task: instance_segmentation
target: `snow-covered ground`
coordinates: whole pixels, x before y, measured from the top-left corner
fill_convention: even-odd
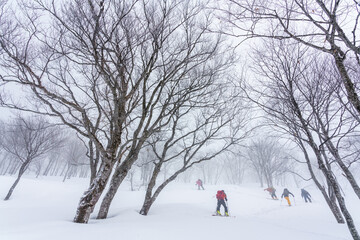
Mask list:
[[[149,216],[143,216],[138,214],[142,204],[144,191],[129,191],[126,186],[120,189],[112,204],[108,219],[104,220],[96,220],[94,214],[88,224],[76,224],[72,222],[78,202],[88,183],[83,179],[72,179],[63,183],[60,178],[49,178],[37,179],[24,177],[20,182],[9,201],[0,201],[0,240],[70,240],[74,239],[99,240],[115,239],[120,240],[216,240],[220,239],[267,240],[280,240],[284,239],[299,240],[348,240],[352,239],[345,224],[337,224],[318,192],[312,188],[307,188],[315,200],[312,204],[305,204],[300,197],[300,189],[289,188],[295,195],[292,208],[285,205],[285,200],[274,201],[270,199],[269,195],[257,186],[205,185],[205,191],[198,191],[195,185],[190,185],[175,183],[170,185],[162,192],[150,211]],[[224,189],[227,193],[230,212],[233,217],[229,218],[212,216],[216,206],[215,194],[218,189]],[[348,203],[360,231],[360,201],[352,197]],[[0,176],[0,197],[4,198],[15,178]],[[278,187],[277,195],[281,195],[282,187]]]

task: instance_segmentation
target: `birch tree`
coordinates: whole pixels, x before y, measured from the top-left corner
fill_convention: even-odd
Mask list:
[[[4,69],[0,76],[1,82],[7,86],[20,85],[26,89],[27,96],[31,101],[11,101],[3,96],[3,105],[8,107],[50,116],[74,130],[82,137],[94,145],[100,156],[97,174],[81,198],[73,222],[87,223],[93,210],[111,177],[112,171],[116,166],[108,192],[103,201],[99,218],[105,218],[112,199],[121,183],[136,160],[145,140],[167,124],[178,107],[176,100],[187,97],[218,78],[216,77],[233,61],[222,58],[224,51],[221,38],[217,35],[207,31],[211,23],[209,11],[204,8],[203,2],[154,0],[150,1],[97,1],[93,0],[85,1],[78,0],[58,3],[54,1],[37,0],[26,3],[19,1],[16,7],[22,11],[12,11],[13,5],[5,5],[1,17],[6,20],[0,26],[0,66]]]
[[[348,100],[352,105],[351,111],[354,111],[358,118],[360,111],[360,100],[358,94],[358,82],[356,77],[349,72],[348,64],[347,60],[356,60],[358,69],[360,62],[360,29],[359,25],[360,11],[360,5],[357,0],[349,1],[329,0],[331,1],[319,0],[313,0],[309,1],[299,0],[270,1],[258,0],[228,0],[228,8],[222,7],[221,17],[228,27],[223,29],[229,34],[238,37],[242,40],[252,38],[292,39],[317,51],[325,53],[332,57],[336,68],[341,78],[342,83],[346,91]]]
[[[1,146],[8,154],[12,155],[15,159],[21,163],[21,165],[18,171],[17,178],[9,190],[4,200],[9,200],[14,190],[31,163],[35,160],[39,160],[51,151],[59,147],[62,139],[59,129],[53,127],[42,118],[34,118],[28,117],[28,118],[19,116],[6,126],[0,142]]]
[[[273,126],[286,132],[293,138],[303,152],[308,168],[310,175],[322,193],[329,206],[338,222],[343,223],[343,218],[339,212],[339,208],[344,216],[351,235],[356,239],[359,237],[351,215],[341,191],[341,187],[336,179],[336,175],[329,157],[329,154],[324,151],[323,146],[325,143],[320,135],[324,134],[319,129],[318,119],[313,116],[317,114],[328,115],[332,115],[332,117],[327,119],[329,125],[340,118],[339,111],[328,108],[342,108],[341,104],[336,105],[328,104],[331,102],[330,91],[319,83],[324,82],[324,79],[318,81],[320,76],[324,75],[324,72],[316,72],[315,63],[321,57],[316,55],[309,55],[307,50],[291,41],[290,42],[284,41],[277,43],[273,41],[267,42],[268,52],[259,51],[257,55],[258,64],[256,70],[263,78],[262,85],[263,92],[253,88],[253,93],[261,94],[260,100],[256,100],[259,106],[266,111]],[[334,194],[339,206],[338,208],[331,200],[320,182],[314,172],[309,151],[314,155],[314,159]],[[323,99],[322,103],[327,102],[326,104],[317,103],[315,109],[311,102],[313,94]],[[337,87],[336,82],[328,78],[328,83],[333,82]],[[311,80],[311,88],[307,83]],[[335,85],[328,85],[332,89]],[[310,74],[312,78],[307,78]],[[268,48],[269,45],[274,47]]]

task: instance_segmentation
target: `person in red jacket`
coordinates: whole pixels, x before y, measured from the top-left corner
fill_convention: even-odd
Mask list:
[[[229,216],[228,211],[227,205],[226,205],[225,201],[227,201],[227,197],[224,191],[225,190],[218,190],[216,196],[217,200],[217,204],[216,213],[217,215],[221,216],[220,210],[221,204],[224,207],[225,211],[225,216]]]
[[[197,187],[198,185],[198,189],[199,191],[201,186],[202,190],[204,190],[203,183],[201,179],[198,179],[196,182]]]
[[[276,191],[277,190],[273,187],[269,187],[265,189],[264,190],[264,191],[268,191],[270,194],[272,198],[272,199],[277,200],[278,200],[278,199],[275,193]]]

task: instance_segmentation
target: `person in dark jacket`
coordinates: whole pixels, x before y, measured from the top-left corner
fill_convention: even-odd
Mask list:
[[[294,198],[294,195],[286,188],[285,188],[281,197],[282,199],[284,197],[287,201],[289,206],[291,206],[291,201],[290,203],[289,195],[292,195]]]
[[[225,211],[225,216],[229,216],[228,211],[227,205],[226,205],[225,201],[227,201],[227,196],[224,191],[225,190],[218,190],[216,196],[217,200],[217,204],[216,213],[217,215],[221,216],[220,210],[221,204],[224,207]]]
[[[301,197],[304,198],[305,202],[308,202],[308,200],[311,204],[312,200],[311,202],[311,196],[305,189],[301,189]]]
[[[278,199],[275,193],[276,191],[277,190],[273,187],[269,187],[265,189],[264,190],[264,191],[268,191],[272,198],[272,199],[277,200],[278,200]]]

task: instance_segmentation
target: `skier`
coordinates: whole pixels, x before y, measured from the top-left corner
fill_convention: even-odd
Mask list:
[[[225,201],[227,201],[227,197],[224,191],[225,190],[218,190],[216,196],[217,200],[217,204],[216,215],[221,216],[220,209],[220,208],[222,204],[225,210],[225,216],[229,216],[228,211],[227,205],[226,205]]]
[[[311,204],[312,200],[311,202],[311,196],[305,189],[301,189],[301,195],[304,199],[307,204],[307,201],[308,199]]]
[[[278,199],[275,193],[276,191],[277,190],[273,187],[269,187],[265,189],[264,190],[264,191],[268,191],[272,198],[272,199],[277,200],[278,200]]]
[[[282,199],[284,197],[287,201],[289,206],[291,206],[291,203],[289,198],[289,194],[293,196],[294,198],[294,195],[286,188],[285,188],[281,197]]]
[[[202,190],[204,190],[203,183],[201,179],[198,179],[196,182],[197,187],[198,185],[198,189],[199,191],[201,186]]]

